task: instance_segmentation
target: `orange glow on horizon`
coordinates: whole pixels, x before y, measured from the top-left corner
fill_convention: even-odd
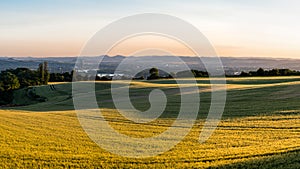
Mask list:
[[[110,50],[107,54],[111,56],[120,55],[127,56],[131,56],[138,52],[139,54],[146,55],[165,55],[166,53],[170,53],[177,56],[195,56],[195,54],[186,46],[178,41],[167,37],[151,35],[144,35],[129,38],[119,43]],[[1,56],[16,57],[20,57],[29,56],[36,57],[73,56],[79,56],[81,50],[85,43],[83,39],[81,41],[65,40],[58,42],[53,40],[43,41],[36,41],[30,42],[23,40],[24,41],[19,40],[17,44],[14,40],[3,42],[0,46]],[[300,59],[300,50],[294,50],[278,48],[274,49],[273,47],[260,45],[254,46],[236,46],[214,45],[215,49],[219,56],[242,57],[262,57],[285,58],[291,58]],[[103,54],[95,54],[96,57]],[[159,49],[157,50],[148,50],[150,49]],[[166,52],[157,52],[160,50]],[[144,50],[144,52],[140,52]]]
[[[143,35],[141,36],[137,36],[126,39],[120,42],[114,46],[113,47],[113,48],[106,54],[111,56],[118,55],[130,56],[142,54],[143,55],[163,55],[163,53],[168,53],[172,55],[181,56],[195,56],[194,52],[182,43],[176,40],[167,37],[154,35]],[[158,51],[166,51],[164,52],[160,52]]]

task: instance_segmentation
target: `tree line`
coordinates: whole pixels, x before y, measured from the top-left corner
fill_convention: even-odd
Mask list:
[[[179,77],[185,78],[190,77],[207,77],[209,76],[208,72],[204,71],[197,70],[191,69],[193,70],[188,70],[175,73],[174,72],[168,73],[167,73],[156,68],[152,68],[149,70],[149,74],[150,74],[147,78],[147,80],[160,79],[170,78]],[[163,75],[160,75],[161,72],[163,72]]]
[[[24,88],[30,86],[43,85],[47,85],[50,78],[50,74],[48,71],[48,62],[44,62],[40,64],[37,70],[31,70],[27,68],[7,69],[9,70],[1,71],[0,76],[0,105],[3,105],[11,103],[13,99],[13,91],[17,89]]]
[[[175,73],[171,73],[166,75],[166,72],[164,72],[156,68],[151,68],[149,71],[150,76],[147,77],[147,80],[158,79],[170,78],[177,77],[184,77],[182,78],[191,77],[209,77],[209,73],[205,71],[195,70],[188,70]],[[293,70],[287,69],[277,69],[265,70],[262,68],[257,69],[259,70],[246,72],[242,71],[240,74],[236,75],[224,75],[227,77],[245,77],[264,76],[300,76],[300,71]],[[160,72],[163,72],[164,76],[160,76]],[[146,79],[141,77],[139,78],[135,78],[138,79]]]
[[[252,71],[246,72],[242,71],[240,75],[235,75],[240,77],[263,76],[296,76],[300,75],[300,72],[298,71],[287,69],[277,69],[265,70],[262,68],[260,68],[256,71]]]

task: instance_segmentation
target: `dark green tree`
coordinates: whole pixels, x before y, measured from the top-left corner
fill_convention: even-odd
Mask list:
[[[31,70],[27,68],[19,68],[12,70],[7,70],[9,71],[17,76],[20,84],[20,88],[31,86],[39,85],[40,83],[39,77],[37,73],[37,71]]]
[[[17,76],[8,71],[2,71],[0,74],[0,105],[3,105],[11,103],[13,99],[13,90],[18,89],[20,86],[19,80],[18,80]]]
[[[243,77],[250,76],[250,74],[246,72],[242,71],[240,75],[239,76]]]
[[[39,65],[37,72],[39,76],[39,80],[41,85],[47,85],[50,78],[50,75],[48,71],[48,63],[46,62],[44,62],[40,64]]]
[[[40,84],[44,84],[44,79],[45,81],[44,74],[44,64],[42,63],[40,63],[37,71],[39,78],[39,82]]]
[[[0,93],[5,91],[4,88],[3,82],[1,80],[0,82]]]
[[[2,90],[6,91],[10,91],[16,89],[18,89],[20,86],[19,80],[18,80],[17,76],[8,71],[5,71],[1,72],[0,76],[1,86]]]
[[[269,75],[272,76],[279,76],[280,74],[279,70],[277,69],[273,69],[269,71]]]
[[[49,81],[50,77],[50,74],[48,70],[48,62],[44,62],[43,65],[44,63],[43,69],[44,67],[44,84],[47,85]]]
[[[152,68],[149,70],[150,76],[148,78],[149,80],[154,79],[158,79],[159,77],[159,70],[156,68]]]
[[[260,76],[264,76],[265,74],[265,73],[264,69],[260,68],[257,70],[257,75]]]

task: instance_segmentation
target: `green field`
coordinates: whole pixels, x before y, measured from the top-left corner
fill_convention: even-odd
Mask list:
[[[227,101],[222,120],[213,134],[205,143],[199,144],[198,139],[210,106],[211,97],[209,80],[205,78],[197,79],[201,101],[200,110],[197,121],[189,134],[177,145],[172,149],[155,157],[147,158],[127,158],[112,154],[101,148],[89,138],[80,125],[73,107],[72,96],[72,83],[54,84],[55,91],[48,86],[39,86],[20,90],[15,92],[15,104],[30,105],[0,109],[0,168],[162,168],[166,167],[175,168],[300,168],[300,77],[254,77],[252,78],[227,78]],[[152,81],[135,81],[131,83],[130,95],[133,105],[140,110],[147,110],[150,106],[147,96],[154,89],[161,89],[167,94],[168,102],[166,109],[160,118],[147,124],[140,124],[127,120],[115,110],[110,93],[110,82],[97,82],[95,88],[98,102],[102,111],[112,127],[121,133],[134,137],[150,137],[158,134],[166,130],[176,117],[179,109],[180,97],[178,93],[178,87],[173,80],[154,80]],[[46,102],[40,102],[27,96],[28,90],[33,90],[36,94],[47,98]],[[120,87],[129,82],[123,81],[117,81]]]

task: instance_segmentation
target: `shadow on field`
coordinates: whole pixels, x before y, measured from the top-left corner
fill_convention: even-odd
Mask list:
[[[239,117],[271,114],[279,111],[300,110],[300,84],[282,84],[284,85],[264,86],[263,85],[258,88],[236,88],[227,91],[227,97],[225,109],[223,115],[224,119]],[[36,112],[44,112],[59,111],[74,110],[72,94],[72,83],[66,83],[64,84],[60,84],[34,87],[36,94],[47,98],[46,102],[37,102],[29,98],[27,94],[28,90],[24,89],[19,90],[14,94],[16,104],[21,105],[28,105],[26,106],[8,107],[4,109],[22,110]],[[161,89],[167,97],[168,101],[164,113],[159,117],[164,118],[176,118],[180,108],[181,101],[179,89],[173,86],[169,87],[164,85],[160,86],[160,84],[173,84],[172,80],[155,80],[153,81],[141,82],[143,85],[133,84],[130,90],[130,100],[132,104],[137,110],[144,111],[148,110],[150,108],[149,97],[150,92],[154,89]],[[97,101],[100,108],[115,109],[111,94],[111,86],[110,82],[97,82],[95,85],[95,92],[97,97]],[[244,80],[231,78],[227,81],[228,85],[243,84],[256,84],[284,82],[289,82],[298,81],[298,78],[278,79],[272,79],[268,81],[265,79],[250,79],[245,78]],[[206,90],[209,87],[199,87],[200,95],[200,110],[198,114],[198,118],[205,118],[210,107],[211,101],[211,93]],[[79,91],[78,97],[82,97],[82,101],[88,101],[89,98],[85,98],[86,94]],[[198,80],[199,84],[206,83],[204,79]],[[119,88],[123,87],[125,84],[120,83]]]
[[[291,168],[289,169],[296,168],[294,169],[299,168],[300,162],[300,149],[294,149],[296,150],[291,150],[286,152],[282,152],[266,154],[258,155],[259,158],[254,160],[249,160],[245,162],[241,162],[229,164],[221,166],[218,166],[219,169],[237,168],[260,169],[280,168]]]

